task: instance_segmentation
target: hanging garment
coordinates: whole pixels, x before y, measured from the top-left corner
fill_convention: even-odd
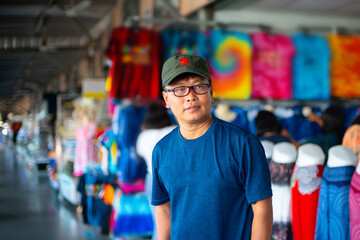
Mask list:
[[[104,215],[104,218],[101,229],[101,233],[105,235],[109,235],[110,231],[110,223],[112,211],[113,202],[115,193],[115,189],[116,185],[114,183],[113,185],[109,184],[105,184],[103,191],[102,197],[103,201],[106,205],[106,211]]]
[[[293,98],[300,100],[328,100],[330,97],[330,49],[327,40],[323,36],[300,34],[296,34],[291,37],[296,50],[296,54],[293,59]]]
[[[194,30],[176,29],[166,29],[161,32],[163,59],[164,62],[169,58],[175,55],[183,54],[190,55],[197,55],[202,57],[207,60],[208,54],[207,37],[203,32]]]
[[[233,111],[237,114],[237,116],[231,123],[244,128],[248,130],[248,123],[245,110],[243,108],[235,106],[232,106],[231,109]]]
[[[360,177],[359,173],[355,172],[353,175],[351,182],[349,197],[350,218],[350,220],[351,240],[353,240],[360,239]]]
[[[316,222],[316,218],[320,188],[323,171],[324,168],[323,165],[316,165],[312,166],[303,167],[295,166],[292,181],[291,197],[292,227],[294,239],[299,240],[303,240],[314,239],[315,234]]]
[[[359,113],[360,115],[360,108],[358,104],[350,104],[343,106],[343,107],[345,114],[345,129],[349,128],[354,119],[356,118]]]
[[[114,178],[110,176],[106,176],[100,173],[92,173],[88,172],[80,176],[78,185],[77,189],[81,194],[81,202],[83,209],[83,217],[84,223],[87,223],[93,226],[101,226],[104,222],[107,209],[107,205],[102,198],[103,196],[103,187],[107,183],[112,183],[114,180]]]
[[[223,30],[218,29],[210,31],[210,48],[214,51],[210,54],[209,61],[209,66],[212,79],[213,91],[214,98],[235,99],[249,99],[251,92],[251,62],[252,52],[251,47],[252,47],[250,38],[247,34],[235,31]]]
[[[315,136],[322,134],[322,130],[318,123],[314,122],[310,122],[308,118],[302,115],[302,111],[304,107],[305,106],[298,106],[293,108],[296,113],[297,117],[297,121],[295,125],[296,126],[295,131],[294,138],[297,142],[302,143],[306,142]],[[318,115],[321,113],[320,109],[315,107],[312,107],[312,112]]]
[[[270,160],[270,169],[272,186],[273,196],[272,200],[273,204],[273,220],[272,239],[281,240],[292,239],[292,234],[290,218],[290,205],[291,197],[290,178],[292,174],[293,168],[295,163],[281,164]],[[295,160],[296,155],[294,155]]]
[[[111,59],[113,65],[112,74],[111,89],[109,94],[111,98],[119,99],[140,97],[146,99],[158,99],[160,92],[160,77],[159,73],[160,69],[159,42],[159,35],[157,32],[146,29],[139,29],[123,27],[118,28],[114,28],[108,45],[106,51],[107,57]]]
[[[282,127],[286,129],[293,138],[295,138],[296,135],[297,137],[298,123],[298,117],[295,113],[294,109],[292,108],[281,106],[276,106],[274,110],[274,113],[279,121],[281,122]]]
[[[252,62],[253,70],[252,89],[251,98],[261,98],[284,99],[292,99],[292,59],[295,53],[293,44],[291,38],[285,35],[260,33],[253,33],[251,37],[253,44],[253,60]]]
[[[244,109],[246,112],[246,114],[248,122],[248,128],[251,133],[256,134],[255,119],[258,114],[259,111],[264,109],[264,106],[262,105],[247,105],[249,106],[245,106]]]
[[[79,125],[76,130],[76,144],[75,151],[74,168],[73,172],[74,176],[79,176],[85,173],[86,168],[90,166],[96,162],[95,143],[94,145],[93,139],[96,133],[96,124],[90,121],[84,125]]]
[[[349,194],[351,181],[355,168],[354,166],[336,167],[330,167],[326,166],[321,184],[321,187],[319,201],[317,214],[316,227],[315,240],[326,240],[330,239],[343,240],[349,240],[350,238],[349,200]]]
[[[294,145],[288,142],[283,142],[274,145],[273,149],[272,158],[269,165],[271,176],[271,181],[273,193],[272,201],[273,211],[273,225],[271,239],[276,240],[288,240],[292,239],[291,221],[290,212],[291,192],[290,181],[295,163],[297,154],[297,151]]]
[[[102,140],[101,138],[101,143],[105,146],[108,151],[108,164],[107,168],[111,175],[112,174],[116,174],[117,168],[117,148],[115,135],[111,127],[110,127],[108,128],[107,128],[103,135]]]
[[[141,124],[143,121],[145,113],[145,108],[128,105],[120,108],[116,117],[118,121],[116,125],[117,132],[116,135],[116,141],[118,149],[122,153],[119,155],[117,155],[117,175],[119,180],[123,183],[129,184],[134,183],[139,179],[144,180],[147,171],[146,164],[145,160],[137,154],[135,149],[136,143],[138,136],[141,131]]]
[[[116,123],[116,131],[113,124],[113,128],[116,139],[117,145],[121,152],[123,147],[136,147],[136,141],[138,136],[141,131],[141,125],[143,121],[145,114],[146,107],[140,107],[129,105],[125,105],[119,108],[119,111],[115,112],[119,115],[113,117],[113,123],[116,118],[117,122]]]
[[[360,74],[359,70],[360,66],[360,37],[355,35],[349,36],[333,34],[328,36],[329,45],[332,53],[331,62],[331,95],[338,97],[360,97]]]
[[[111,238],[128,237],[136,237],[151,236],[153,232],[154,226],[148,200],[145,193],[131,194],[128,195],[123,193],[119,189],[115,191],[115,196],[113,204],[113,211],[111,216],[110,225],[110,234]]]

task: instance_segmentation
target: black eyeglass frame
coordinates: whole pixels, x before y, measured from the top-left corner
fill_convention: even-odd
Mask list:
[[[184,97],[190,94],[190,90],[192,89],[194,93],[198,95],[202,95],[208,93],[209,90],[211,86],[211,84],[203,83],[201,84],[199,84],[191,86],[182,86],[176,87],[169,89],[164,89],[165,92],[173,92],[176,97],[180,97]],[[184,87],[188,88],[188,90],[187,94],[179,96],[178,96],[175,94],[175,90],[178,88],[184,88]],[[201,86],[202,85],[206,85],[208,88],[206,92],[202,93],[197,93],[195,89],[195,87]]]

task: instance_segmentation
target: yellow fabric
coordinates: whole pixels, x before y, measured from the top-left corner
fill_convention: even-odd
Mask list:
[[[110,92],[112,83],[112,77],[110,75],[106,78],[105,89],[107,92]]]

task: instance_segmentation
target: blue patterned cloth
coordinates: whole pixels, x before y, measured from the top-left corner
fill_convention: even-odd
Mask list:
[[[337,167],[331,168],[326,165],[321,185],[316,225],[315,240],[350,240],[350,230],[349,207],[349,195],[351,179],[355,170],[354,166]]]

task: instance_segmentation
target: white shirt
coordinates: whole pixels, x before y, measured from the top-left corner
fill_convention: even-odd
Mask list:
[[[153,149],[158,141],[160,140],[166,135],[173,130],[176,126],[172,125],[172,126],[165,127],[161,129],[150,129],[144,130],[139,134],[136,145],[136,150],[139,155],[144,158],[147,164],[148,170],[149,173],[152,174],[152,153]]]

